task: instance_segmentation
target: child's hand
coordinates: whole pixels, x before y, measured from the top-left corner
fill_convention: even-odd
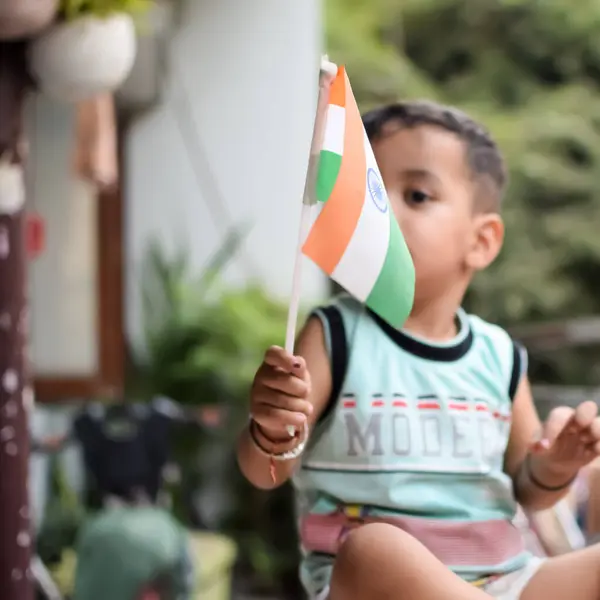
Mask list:
[[[598,415],[598,408],[594,402],[588,401],[581,404],[575,409],[567,407],[558,407],[551,412],[544,425],[542,435],[533,445],[531,449],[532,454],[544,459],[557,475],[574,476],[580,468],[586,465],[600,455],[600,419]]]
[[[307,418],[312,412],[313,408],[308,399],[311,387],[309,374],[306,368],[305,361],[300,357],[293,356],[281,348],[273,346],[266,352],[264,360],[255,377],[251,393],[251,406],[250,411],[253,419],[260,427],[263,433],[273,440],[286,439],[290,438],[286,428],[292,425],[297,431],[302,428]]]

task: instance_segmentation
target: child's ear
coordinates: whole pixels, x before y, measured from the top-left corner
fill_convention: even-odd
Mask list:
[[[495,259],[499,253],[503,243],[504,235],[504,225],[499,213],[484,213],[475,216],[472,243],[466,258],[467,265],[470,269],[477,270],[482,270],[489,266]]]

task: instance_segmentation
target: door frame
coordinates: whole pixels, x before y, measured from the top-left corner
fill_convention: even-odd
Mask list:
[[[124,149],[124,124],[118,121],[118,138],[119,180],[113,189],[97,192],[97,274],[98,306],[96,317],[96,326],[99,362],[97,372],[91,376],[79,377],[33,377],[36,401],[43,403],[50,403],[78,399],[105,398],[116,399],[122,397],[124,385],[125,373],[126,347],[124,329],[124,287],[123,283],[124,271],[124,193],[122,181],[125,172]]]

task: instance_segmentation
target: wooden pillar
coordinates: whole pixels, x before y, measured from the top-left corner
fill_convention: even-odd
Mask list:
[[[29,436],[28,423],[28,410],[33,401],[26,360],[27,313],[26,298],[26,256],[24,226],[24,186],[23,177],[24,143],[23,136],[24,104],[29,85],[26,66],[26,44],[22,42],[4,43],[0,44],[0,599],[5,600],[33,600],[33,584],[30,566],[32,536],[28,492]]]

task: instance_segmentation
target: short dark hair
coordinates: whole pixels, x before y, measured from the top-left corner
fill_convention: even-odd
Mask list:
[[[396,123],[402,127],[412,128],[422,125],[430,125],[439,127],[453,133],[465,143],[468,166],[475,178],[481,178],[486,184],[484,203],[495,210],[499,208],[508,178],[504,159],[495,141],[485,128],[463,112],[455,108],[428,101],[411,101],[391,104],[375,109],[363,115],[363,121],[368,138],[372,142],[386,135],[386,126]]]

